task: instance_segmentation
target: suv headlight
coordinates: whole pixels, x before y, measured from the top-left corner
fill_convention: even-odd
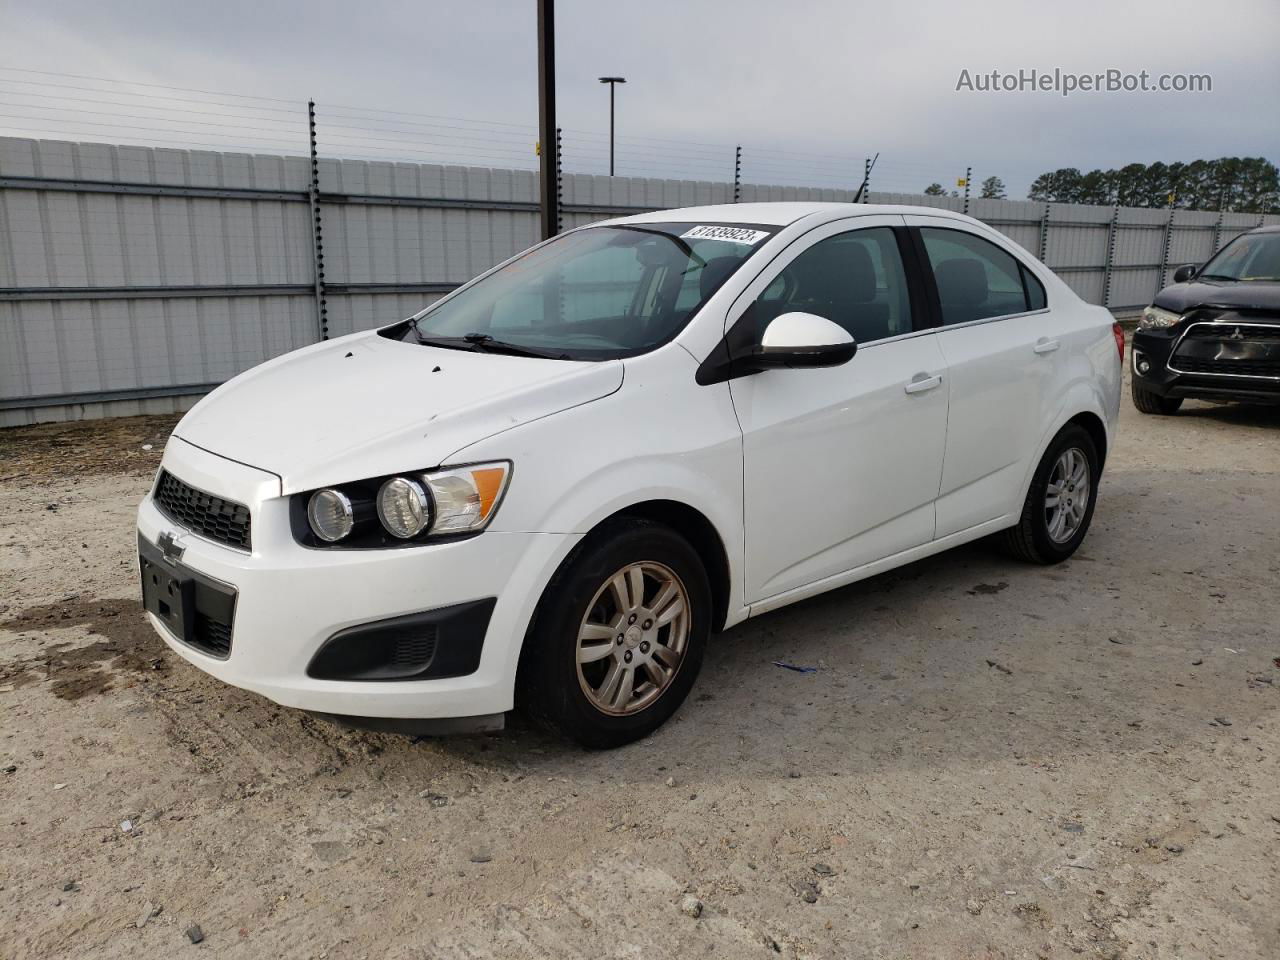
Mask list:
[[[306,531],[295,524],[296,535],[314,546],[374,547],[400,545],[443,537],[478,533],[490,523],[502,499],[511,474],[511,462],[499,461],[360,481],[318,490],[297,500],[306,504]]]
[[[1153,305],[1144,308],[1138,325],[1140,330],[1169,328],[1176,324],[1182,319],[1182,315]]]

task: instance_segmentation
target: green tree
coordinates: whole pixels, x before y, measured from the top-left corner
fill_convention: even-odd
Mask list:
[[[1002,179],[997,176],[990,176],[982,181],[980,189],[980,198],[985,199],[1005,199],[1007,196],[1006,187]]]
[[[1171,203],[1178,208],[1196,210],[1226,210],[1260,213],[1275,205],[1280,188],[1280,172],[1274,164],[1261,157],[1224,157],[1213,160],[1196,159],[1189,162],[1157,162],[1147,165],[1135,163],[1108,170],[1097,169],[1084,174],[1071,167],[1041,174],[1033,183],[1028,195],[1030,200],[1100,204],[1118,203],[1138,207],[1165,207]]]
[[[928,185],[924,190],[924,195],[931,196],[946,196],[946,191],[940,183],[935,182]]]
[[[1042,174],[1033,182],[1028,194],[1028,199],[1036,201],[1072,203],[1081,202],[1081,172],[1076,168],[1064,168]]]

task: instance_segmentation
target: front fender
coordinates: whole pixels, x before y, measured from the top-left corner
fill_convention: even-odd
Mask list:
[[[610,516],[641,503],[658,500],[673,501],[698,511],[712,524],[725,548],[730,574],[730,620],[744,604],[741,571],[743,556],[742,446],[741,433],[725,383],[704,387],[695,384],[696,363],[679,344],[628,361],[623,387],[612,395],[517,427],[468,446],[453,456],[457,462],[509,459],[514,465],[511,483],[491,529],[512,532],[585,535]]]

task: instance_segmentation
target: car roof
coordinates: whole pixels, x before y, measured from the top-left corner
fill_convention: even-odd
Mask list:
[[[617,223],[691,222],[788,226],[804,218],[819,222],[856,216],[924,214],[982,226],[979,220],[943,208],[907,205],[793,201],[778,201],[711,205],[653,211],[605,221],[602,225]]]

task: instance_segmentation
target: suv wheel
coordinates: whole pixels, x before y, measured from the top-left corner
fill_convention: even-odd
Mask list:
[[[620,746],[648,735],[674,714],[691,689],[699,670],[712,619],[710,584],[700,559],[689,543],[671,529],[647,520],[624,520],[592,535],[556,574],[543,597],[529,637],[521,670],[521,696],[528,711],[566,736],[594,749]]]
[[[1018,558],[1034,563],[1049,564],[1060,562],[1071,556],[1083,540],[1091,521],[1096,502],[1100,463],[1097,450],[1089,433],[1080,425],[1070,424],[1061,430],[1050,444],[1034,474],[1018,524],[1004,533],[1005,546]]]
[[[1136,379],[1131,382],[1131,392],[1134,405],[1136,409],[1145,414],[1164,415],[1174,415],[1182,405],[1182,398],[1170,398],[1164,397],[1144,387]]]

